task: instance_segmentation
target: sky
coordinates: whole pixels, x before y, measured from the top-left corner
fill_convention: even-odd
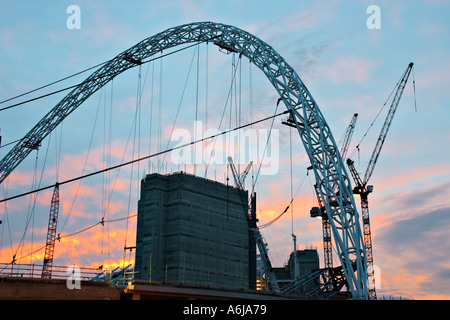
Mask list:
[[[337,142],[341,139],[354,113],[359,115],[349,152],[360,175],[364,173],[391,102],[388,97],[411,61],[414,65],[370,182],[375,188],[369,199],[374,262],[379,274],[377,281],[377,297],[398,297],[418,299],[450,299],[450,199],[450,150],[446,143],[450,138],[448,102],[450,98],[450,1],[432,1],[252,1],[16,1],[0,0],[0,102],[105,62],[139,42],[169,28],[192,22],[209,21],[231,25],[249,32],[272,46],[299,75],[318,104]],[[88,99],[45,139],[38,151],[33,151],[2,184],[0,198],[16,195],[163,150],[186,141],[187,136],[207,135],[273,115],[277,110],[277,94],[263,74],[246,59],[221,52],[213,44],[201,44],[132,69],[120,75]],[[258,196],[258,213],[261,224],[267,223],[284,211],[294,194],[293,208],[274,224],[262,230],[274,266],[283,267],[293,249],[292,232],[296,235],[298,249],[317,248],[323,266],[321,223],[309,217],[310,208],[317,205],[312,189],[313,177],[307,174],[309,161],[297,133],[281,124],[281,117],[243,129],[242,134],[255,134],[254,149],[238,145],[228,153],[231,139],[202,143],[203,158],[195,165],[179,163],[179,159],[195,152],[173,153],[61,186],[58,231],[62,238],[55,246],[54,264],[111,268],[132,263],[134,252],[123,252],[123,246],[134,246],[139,180],[148,172],[170,173],[181,170],[225,183],[227,175],[226,155],[232,155],[240,172],[250,160],[255,162],[246,180],[246,188],[254,186]],[[41,193],[0,203],[0,262],[9,263],[15,253],[20,263],[41,263],[46,236],[52,188]],[[64,92],[0,111],[1,158],[48,112],[69,92]],[[80,83],[96,68],[29,95],[1,103],[1,108]],[[213,145],[216,151],[212,165],[206,167]],[[72,4],[79,8],[79,16],[69,9]],[[367,8],[377,5],[379,16]],[[355,147],[367,131],[358,151]],[[238,77],[232,83],[234,69]],[[240,161],[238,155],[249,155]]]

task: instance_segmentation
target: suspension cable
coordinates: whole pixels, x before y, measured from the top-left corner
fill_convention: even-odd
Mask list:
[[[412,68],[413,78],[413,85],[414,101],[415,111],[417,112],[416,94],[415,78],[414,69],[415,68]]]
[[[200,77],[199,70],[199,65],[200,67],[199,55],[200,51],[199,44],[196,48],[197,55],[196,70],[196,85],[195,104],[195,108],[194,137],[195,137],[199,134],[197,131],[197,126],[196,124],[198,120],[198,116],[199,98],[199,75]],[[195,160],[194,162],[194,168],[193,172],[195,176],[196,173],[197,165]]]
[[[181,149],[185,147],[194,145],[198,143],[212,139],[249,126],[269,120],[282,115],[288,114],[291,111],[287,110],[277,114],[237,127],[223,131],[219,133],[184,144],[180,145],[142,157],[135,159],[113,166],[100,170],[94,172],[69,179],[58,183],[60,186],[66,184],[83,179],[97,175],[105,172],[127,166],[133,163],[145,160],[162,155],[166,153],[171,152],[175,150]],[[20,194],[3,199],[0,200],[0,203],[45,190],[52,188],[57,184],[53,184],[51,185],[33,190]]]
[[[135,116],[134,123],[135,121],[134,131],[132,153],[132,157],[133,159],[136,149],[136,132],[137,134],[137,149],[138,159],[140,156],[139,152],[140,140],[140,115],[142,91],[141,90],[141,66],[139,66],[138,80],[135,112]],[[127,209],[127,218],[130,214],[131,198],[132,193],[133,173],[134,172],[133,168],[134,164],[131,165],[129,187]],[[124,241],[124,248],[127,247],[128,229],[128,219],[127,221],[125,230]],[[125,264],[125,251],[123,254],[123,260]],[[137,172],[139,172],[139,162],[137,162],[138,167],[137,168]]]
[[[267,139],[264,149],[263,155],[258,168],[255,179],[252,186],[252,193],[253,193],[255,186],[256,183],[258,179],[262,165],[267,149],[268,144],[270,139],[274,123],[275,117],[276,117],[279,104],[277,103],[274,116],[272,117],[272,121]]]
[[[90,154],[95,131],[96,129],[99,112],[101,103],[102,93],[101,91],[100,93],[96,113],[92,130],[89,144],[87,153],[85,159],[82,171],[83,176],[87,165],[88,158]],[[61,227],[61,231],[63,230],[72,212],[81,184],[81,180],[80,180],[77,187],[74,198],[72,202],[71,206],[64,222]]]
[[[95,77],[91,79],[87,79],[84,81],[75,85],[70,86],[65,88],[54,91],[40,96],[11,105],[6,107],[0,108],[0,111],[2,111],[16,107],[24,104],[44,98],[61,92],[69,90],[90,82],[95,81],[102,78],[106,76],[106,75]],[[187,46],[177,50],[175,50],[166,54],[162,54],[159,56],[142,62],[140,65],[154,61],[190,48],[194,46],[198,45],[198,42],[189,46]],[[9,99],[2,101],[1,103],[12,100],[19,97],[38,90],[59,82],[66,79],[64,78],[48,85],[35,89],[31,91]],[[107,61],[90,68],[90,69],[84,70],[86,71],[96,67],[111,62]],[[130,68],[136,67],[135,65]],[[74,75],[68,77],[67,78],[74,76]],[[78,74],[85,71],[77,73]]]
[[[176,123],[178,119],[179,113],[181,109],[182,103],[183,101],[190,76],[195,56],[196,52],[196,51],[200,49],[197,47],[193,54],[188,72],[181,95],[178,105],[177,111],[175,115],[170,134],[171,137],[175,129]],[[170,143],[170,138],[167,142],[166,148],[168,148]],[[164,154],[163,161],[164,162],[165,160],[165,156]],[[194,137],[196,137],[196,135],[194,132]],[[196,119],[197,117],[197,111],[196,113]]]
[[[390,98],[398,86],[401,80],[400,79],[397,83],[380,109],[372,122],[369,126],[368,128],[361,139],[360,140],[351,154],[349,158],[353,157],[354,153],[357,151],[359,152],[361,144],[371,129],[381,113],[388,102]]]
[[[302,187],[308,175],[308,172],[303,179],[300,185],[295,193],[292,197],[290,201],[284,211],[275,218],[272,220],[258,227],[261,229],[268,227],[274,223],[282,217],[289,209],[293,203],[294,200],[301,187]]]
[[[71,78],[95,68],[105,64],[110,61],[106,61],[104,62],[96,65],[71,75],[55,81],[37,88],[24,93],[7,99],[5,100],[0,101],[0,104],[16,99],[29,94],[48,87],[63,81]]]
[[[8,212],[8,207],[6,201],[4,207],[4,212],[6,219],[6,224],[8,229],[10,244],[11,254],[13,255],[14,250],[13,247],[12,237],[10,224]],[[2,185],[2,189],[4,197],[8,196],[7,195],[7,191],[8,187],[6,183],[6,188],[4,184],[3,184]],[[3,227],[2,232],[2,234],[0,240],[0,247],[3,248],[3,233],[5,229]]]
[[[25,228],[20,241],[16,250],[15,255],[16,255],[20,248],[22,252],[24,246],[24,242],[28,229],[30,225],[30,221],[32,221],[31,249],[33,246],[34,222],[35,210],[36,209],[37,193],[34,198],[30,197],[28,208],[28,212],[26,220]],[[40,176],[39,180],[38,182],[37,178],[38,158],[39,150],[36,150],[35,166],[34,171],[33,177],[32,188],[35,188],[40,186],[42,182],[44,173],[44,169],[46,164],[51,141],[51,138],[49,138],[47,147]]]
[[[137,214],[133,214],[135,215],[130,215],[126,217],[119,218],[107,220],[102,219],[102,220],[94,224],[88,226],[84,228],[68,234],[60,236],[60,233],[56,239],[56,240],[61,241],[62,239],[71,237],[85,232],[100,224],[103,225],[106,223],[112,223],[131,219],[132,218],[137,217]],[[9,263],[12,264],[20,260],[33,255],[34,254],[44,249],[45,249],[46,245],[43,246],[27,254],[22,256],[16,257],[17,253],[13,255],[13,260]]]
[[[237,68],[236,66],[232,71],[232,77],[226,100],[223,109],[221,119],[219,123],[219,131],[221,127],[224,119],[225,114],[229,101],[231,101],[230,104],[230,110],[231,108],[232,101],[232,96],[233,84],[236,78],[236,74]],[[213,144],[213,148],[212,149],[207,163],[205,169],[205,178],[213,155],[213,151],[215,147],[216,141],[216,139]],[[230,132],[241,128],[239,127],[231,130],[227,130]],[[239,64],[241,61],[241,59],[239,59]],[[247,126],[242,126],[242,128],[248,126],[246,125]],[[272,117],[268,118],[269,119]],[[214,135],[217,136],[219,135]]]

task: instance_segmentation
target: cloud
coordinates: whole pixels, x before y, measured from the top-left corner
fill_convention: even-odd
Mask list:
[[[445,200],[450,192],[450,182],[446,183],[441,183],[435,184],[428,188],[424,188],[423,190],[419,190],[405,194],[401,197],[399,202],[400,206],[416,208],[426,208],[428,205],[429,209],[442,205],[441,200]]]
[[[371,79],[371,72],[376,66],[373,60],[363,58],[359,57],[345,57],[337,59],[328,69],[326,73],[324,73],[325,78],[326,78],[334,83],[340,84],[343,83],[352,82],[356,83],[367,82]]]
[[[134,246],[136,234],[135,227],[136,218],[129,218],[128,229],[126,221],[113,222],[107,223],[103,226],[99,224],[83,233],[72,236],[66,236],[62,235],[61,241],[55,244],[55,261],[61,265],[74,264],[85,267],[91,267],[96,268],[102,264],[106,270],[110,266],[121,266],[121,260],[123,257],[123,251],[121,250],[124,246],[126,236],[126,246]]]
[[[123,263],[132,263],[134,259],[134,254],[122,261],[123,253],[122,249],[125,242],[129,246],[135,245],[136,229],[136,221],[135,212],[129,214],[130,219],[126,220],[107,219],[104,225],[98,224],[87,225],[82,228],[78,225],[80,233],[62,233],[60,242],[55,240],[54,265],[61,266],[65,266],[71,264],[75,264],[81,267],[89,267],[96,268],[103,264],[105,269],[111,268],[119,266],[122,267]],[[35,233],[36,238],[40,237],[34,241],[33,250],[29,244],[25,244],[21,250],[18,242],[12,244],[11,248],[5,247],[0,249],[0,256],[3,262],[9,261],[12,257],[11,254],[17,251],[16,260],[20,263],[28,263],[32,261],[38,265],[43,261],[45,249],[45,238],[47,232],[46,228],[37,230]],[[39,241],[39,239],[44,239],[43,241]]]
[[[437,68],[432,66],[429,67],[424,70],[417,71],[416,80],[416,85],[418,89],[424,91],[428,88],[435,87],[442,89],[439,93],[443,96],[444,94],[448,93],[446,89],[449,86],[450,82],[448,75],[450,71],[450,64],[444,56],[446,55],[445,51],[441,50],[437,48],[435,52],[425,57],[421,57],[419,62],[417,64],[417,69],[424,65],[426,66],[429,59],[435,59],[442,62]]]
[[[379,231],[377,238],[378,248],[377,250],[380,254],[375,262],[379,262],[381,267],[384,287],[395,288],[405,296],[413,298],[427,298],[432,297],[436,290],[442,295],[450,296],[450,289],[446,286],[442,286],[443,276],[449,277],[448,271],[450,264],[450,260],[447,254],[450,250],[450,238],[448,232],[450,225],[450,207],[444,207],[429,212],[425,211],[411,218],[397,221]]]
[[[424,238],[432,238],[434,234],[438,234],[441,229],[450,227],[450,207],[446,207],[429,212],[426,212],[409,219],[406,219],[395,222],[381,234],[380,240],[386,244],[391,244],[391,250],[395,251],[400,249],[405,245],[417,245],[422,247],[428,245],[423,242]],[[438,244],[433,241],[433,245]],[[449,247],[450,249],[450,243],[448,243]],[[449,240],[444,238],[443,240]],[[393,247],[392,244],[396,244]]]
[[[448,204],[448,194],[450,191],[450,183],[445,180],[448,176],[450,172],[450,168],[446,165],[416,170],[407,169],[407,171],[397,174],[392,174],[383,179],[377,179],[375,191],[381,190],[381,198],[374,198],[377,202],[374,206],[379,206],[380,210],[386,211],[388,207],[391,212],[396,212],[397,219],[406,217],[409,213],[410,216],[427,210],[431,211],[442,207]]]
[[[304,44],[303,40],[299,40],[293,55],[297,57],[292,63],[293,66],[303,80],[307,80],[309,82],[312,80],[316,80],[325,71],[321,71],[321,61],[324,54],[333,44],[334,40],[329,40],[316,43],[308,43],[307,40]]]

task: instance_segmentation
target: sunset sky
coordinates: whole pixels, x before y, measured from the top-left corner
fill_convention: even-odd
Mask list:
[[[450,139],[450,3],[446,1],[301,1],[297,0],[199,1],[17,1],[1,0],[0,8],[0,108],[81,83],[94,69],[47,88],[10,101],[5,100],[71,75],[109,60],[142,40],[172,27],[192,22],[211,21],[234,26],[247,31],[269,44],[296,70],[318,104],[338,143],[355,112],[359,115],[349,152],[359,172],[364,174],[391,101],[382,107],[410,62],[415,64],[370,182],[375,188],[369,199],[374,261],[380,271],[377,297],[390,296],[419,299],[450,299],[450,149],[447,143]],[[171,147],[180,142],[172,133],[184,133],[206,135],[274,115],[284,110],[282,104],[276,110],[277,94],[262,73],[246,59],[221,52],[212,44],[201,44],[124,72],[96,93],[74,112],[44,141],[38,152],[33,151],[0,186],[0,199],[63,181]],[[148,172],[170,173],[181,170],[224,183],[228,173],[231,184],[232,177],[226,166],[227,139],[202,144],[205,159],[214,145],[217,158],[207,169],[204,159],[195,166],[175,164],[173,153],[61,186],[58,231],[63,239],[55,245],[55,264],[111,268],[134,262],[134,252],[123,255],[123,246],[134,246],[139,180]],[[246,187],[250,189],[254,181],[258,198],[258,213],[261,225],[278,216],[290,202],[291,190],[295,196],[292,209],[274,224],[262,230],[274,266],[282,267],[293,248],[291,232],[295,232],[299,249],[317,247],[323,265],[321,222],[308,217],[310,208],[317,205],[312,189],[313,177],[307,174],[308,158],[297,133],[282,124],[279,116],[273,123],[273,135],[267,136],[272,124],[271,120],[243,129],[256,134],[255,153],[262,154],[269,140],[260,176],[256,179],[260,159],[247,149],[234,149],[233,158],[242,153],[250,156],[237,163],[241,172],[251,159],[255,163],[246,180]],[[45,242],[52,188],[38,194],[0,203],[0,263],[9,263],[15,254],[20,263],[42,263]],[[21,138],[70,91],[63,92],[0,112],[1,158],[15,145],[10,143]],[[366,11],[371,4],[380,8],[379,30],[369,28],[367,22],[372,15]],[[70,4],[80,7],[79,29],[70,27],[72,11],[66,12]],[[373,124],[357,151],[356,146],[369,128]],[[238,80],[232,84],[232,70],[236,70]],[[194,128],[196,118],[203,127]],[[292,184],[291,179],[291,139],[292,143]]]

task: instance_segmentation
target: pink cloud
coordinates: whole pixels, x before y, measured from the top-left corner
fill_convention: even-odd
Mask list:
[[[414,181],[424,181],[431,178],[442,177],[440,176],[450,175],[450,166],[446,165],[435,167],[427,167],[423,169],[419,170],[411,170],[397,174],[389,174],[385,179],[378,181],[377,189],[383,190],[387,190],[391,189],[396,186],[406,185],[410,185]]]
[[[324,75],[329,80],[335,83],[354,82],[367,82],[370,78],[370,74],[371,70],[375,67],[375,63],[370,60],[358,57],[346,57],[336,60],[332,65],[328,67]]]
[[[418,89],[426,87],[436,87],[440,88],[443,92],[447,92],[448,87],[450,82],[448,75],[450,71],[450,63],[446,61],[446,54],[438,49],[434,54],[434,59],[442,61],[440,69],[434,70],[430,69],[422,73],[417,72],[416,81],[416,85]],[[431,58],[427,57],[426,59],[428,60]]]

